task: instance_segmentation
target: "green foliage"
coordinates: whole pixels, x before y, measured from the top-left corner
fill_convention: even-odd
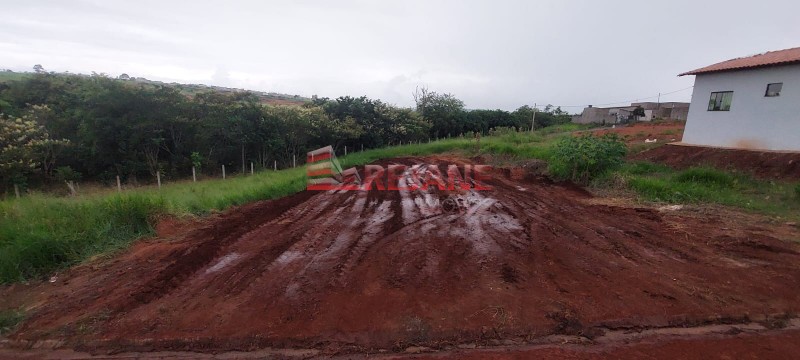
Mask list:
[[[78,172],[74,170],[69,166],[63,166],[55,169],[55,175],[56,179],[60,182],[67,182],[78,181],[81,179],[82,175]]]
[[[192,165],[199,169],[199,161],[209,175],[221,172],[221,165],[226,165],[229,174],[251,162],[270,169],[275,161],[280,168],[290,166],[293,158],[314,149],[331,144],[341,153],[343,147],[361,150],[475,133],[484,135],[497,128],[530,129],[531,107],[523,107],[512,113],[501,110],[467,110],[461,100],[450,94],[441,94],[423,89],[416,96],[416,109],[401,108],[365,97],[314,98],[300,106],[265,106],[263,94],[207,90],[189,85],[169,85],[121,76],[114,79],[102,73],[90,76],[52,73],[40,68],[38,72],[1,77],[0,102],[5,119],[31,118],[30,135],[45,139],[64,139],[63,144],[51,140],[27,151],[8,152],[8,164],[23,164],[5,172],[3,182],[36,185],[52,182],[55,168],[67,166],[82,174],[85,180],[113,184],[117,175],[125,182],[140,183],[154,182],[156,171],[165,179],[188,178]],[[536,130],[554,124],[567,124],[571,118],[564,112],[549,106],[537,111]]]
[[[417,90],[414,95],[417,112],[421,114],[422,118],[431,123],[431,136],[435,138],[444,138],[457,136],[465,131],[464,124],[463,119],[465,115],[464,107],[464,103],[451,94],[441,94],[429,91],[425,88]]]
[[[558,125],[569,124],[571,121],[571,116],[559,108],[553,109],[552,105],[548,105],[543,109],[536,109],[536,115],[534,120],[533,115],[534,109],[531,107],[526,105],[517,109],[511,114],[514,123],[517,128],[524,130],[530,130],[532,119],[536,130],[540,129],[549,128]]]
[[[800,220],[800,202],[794,201],[797,185],[771,181],[756,180],[745,175],[728,173],[720,170],[705,168],[692,168],[677,172],[659,165],[645,165],[646,163],[627,164],[618,170],[618,176],[625,178],[624,183],[645,200],[679,204],[696,203],[710,203],[731,206],[763,214],[782,216],[795,220]]]
[[[192,152],[190,156],[190,159],[193,167],[194,167],[198,170],[200,169],[202,164],[203,158],[200,154],[199,152]]]
[[[0,114],[0,180],[5,185],[13,184],[20,185],[27,183],[26,179],[28,175],[36,170],[40,165],[49,163],[49,157],[55,146],[65,143],[67,141],[57,141],[50,139],[48,132],[41,124],[42,118],[50,114],[50,109],[46,106],[39,106],[35,105],[26,110],[25,114],[19,117],[12,117]]]
[[[161,198],[135,195],[115,195],[107,198],[76,201],[34,195],[15,202],[9,201],[0,203],[0,282],[16,281],[45,274],[55,269],[76,263],[92,255],[124,246],[129,240],[151,233],[150,219],[164,212],[166,204]]]
[[[536,130],[537,134],[543,135],[562,134],[571,133],[577,131],[586,130],[596,126],[595,124],[588,124],[566,123],[562,123],[553,125],[543,128]]]
[[[14,309],[9,310],[4,310],[0,311],[0,336],[1,336],[14,330],[14,328],[26,317],[22,311]]]
[[[794,188],[794,190],[795,196],[797,200],[800,200],[800,184],[797,184]]]
[[[695,167],[680,172],[674,175],[673,180],[682,183],[702,183],[711,186],[717,186],[725,188],[732,188],[736,185],[737,181],[733,176],[725,172],[713,168],[703,167]]]
[[[628,174],[639,175],[654,174],[670,172],[672,171],[672,169],[664,165],[649,162],[639,161],[640,162],[627,163],[623,165],[623,172]]]
[[[601,137],[586,135],[577,137],[573,136],[565,136],[555,145],[549,168],[551,175],[557,178],[571,180],[580,184],[588,184],[590,180],[619,166],[623,161],[627,150],[624,144],[615,134],[608,134]]]

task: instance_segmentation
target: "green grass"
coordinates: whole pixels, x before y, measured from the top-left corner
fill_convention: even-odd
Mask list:
[[[723,188],[727,189],[732,188],[737,184],[737,180],[733,175],[713,168],[705,167],[694,167],[680,172],[674,175],[672,179],[677,182],[686,184],[697,183],[707,185],[718,188]]]
[[[621,169],[621,172],[634,175],[657,174],[672,172],[673,170],[667,166],[643,161],[638,162],[630,162],[623,165]]]
[[[0,335],[11,332],[25,317],[23,312],[15,309],[8,310],[4,310],[0,311]]]
[[[542,135],[549,135],[563,133],[569,133],[577,131],[589,130],[590,129],[595,128],[599,125],[593,124],[585,124],[569,123],[564,124],[560,124],[546,127],[535,131],[535,133]]]
[[[618,173],[624,177],[629,188],[646,200],[676,204],[701,203],[717,204],[739,208],[747,211],[794,220],[800,220],[800,202],[794,193],[800,185],[786,182],[759,180],[743,174],[735,174],[707,167],[697,167],[679,171],[671,170],[660,165],[644,163],[626,164]]]

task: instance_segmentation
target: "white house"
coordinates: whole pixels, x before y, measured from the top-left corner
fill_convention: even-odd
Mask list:
[[[686,144],[766,150],[783,150],[800,151],[800,48],[792,48],[748,57],[733,59],[678,75],[696,75],[695,84],[683,139]]]

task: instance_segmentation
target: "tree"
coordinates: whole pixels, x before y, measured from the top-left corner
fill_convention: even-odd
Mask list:
[[[33,68],[34,72],[39,74],[43,73],[47,73],[41,64],[37,64],[33,66]]]
[[[5,185],[19,185],[23,187],[27,184],[27,178],[42,162],[47,148],[66,141],[51,140],[48,133],[36,120],[36,111],[41,109],[35,106],[22,116],[15,118],[0,114],[0,178]]]
[[[126,81],[131,79],[129,75],[125,73],[124,73],[118,76],[119,81],[120,80],[122,80]]]
[[[558,107],[554,109],[552,105],[547,105],[543,111],[537,109],[535,121],[535,128],[538,129],[554,125],[568,123],[571,121],[570,115],[562,110]],[[533,117],[533,110],[530,106],[526,105],[514,111],[511,115],[513,118],[513,122],[519,129],[530,130],[532,115]]]
[[[423,87],[415,92],[414,96],[418,113],[422,114],[422,118],[431,123],[431,132],[434,137],[456,136],[464,130],[462,121],[462,117],[464,110],[464,103],[451,94],[440,94],[429,91]]]
[[[55,114],[47,105],[32,105],[28,111],[27,118],[33,121],[43,129],[45,129],[45,140],[38,143],[38,161],[41,166],[44,176],[49,178],[53,176],[53,171],[59,157],[63,151],[70,143],[68,139],[56,140],[50,139],[50,135],[46,128],[46,124],[54,123],[58,120],[54,120]]]

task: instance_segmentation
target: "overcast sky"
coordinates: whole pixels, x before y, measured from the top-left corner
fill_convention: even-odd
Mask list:
[[[676,77],[678,73],[732,58],[767,51],[800,46],[800,4],[797,0],[721,1],[674,0],[666,1],[564,1],[437,1],[433,0],[371,1],[202,1],[0,0],[0,68],[31,71],[33,64],[42,64],[47,70],[80,73],[102,72],[114,76],[122,73],[155,80],[210,84],[309,96],[365,95],[403,106],[413,105],[412,93],[416,86],[425,86],[434,91],[451,93],[464,100],[468,108],[498,108],[512,110],[523,104],[587,105],[633,100],[690,87],[694,77]],[[690,89],[662,97],[662,101],[688,101],[692,93]]]

